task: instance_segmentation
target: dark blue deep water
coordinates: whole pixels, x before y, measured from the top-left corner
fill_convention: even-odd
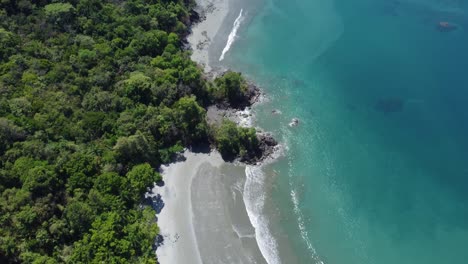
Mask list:
[[[258,12],[245,22],[231,51],[226,57],[226,62],[249,76],[265,89],[271,99],[257,110],[257,124],[273,133],[288,146],[286,157],[270,168],[278,175],[270,199],[272,207],[277,207],[276,224],[282,228],[278,235],[287,240],[296,263],[361,264],[373,263],[382,264],[404,263],[413,264],[468,263],[468,1],[455,0],[265,0]],[[294,116],[301,120],[299,127],[290,128],[287,124]],[[455,30],[441,30],[439,22],[448,22]],[[280,109],[283,115],[271,115],[271,109]]]

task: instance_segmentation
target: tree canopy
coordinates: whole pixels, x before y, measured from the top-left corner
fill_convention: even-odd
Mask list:
[[[249,153],[255,153],[259,145],[258,139],[254,128],[247,128],[239,127],[233,122],[229,120],[225,119],[220,126],[216,128],[215,133],[215,142],[218,149],[224,158],[228,160],[231,160],[237,157],[245,157]]]
[[[235,72],[231,71],[228,71],[221,76],[215,79],[215,83],[216,87],[214,91],[215,96],[218,101],[226,101],[230,105],[235,107],[242,103],[246,101],[248,85],[244,78],[242,77],[240,73]]]
[[[219,100],[234,100],[245,91],[245,82],[238,74],[230,73],[212,83],[204,78],[202,71],[190,58],[190,53],[183,49],[182,41],[188,33],[194,0],[62,0],[58,1],[2,0],[0,4],[0,263],[156,263],[154,244],[158,231],[154,210],[141,206],[144,193],[157,181],[162,180],[156,169],[183,149],[199,142],[215,141],[220,150],[227,155],[241,155],[255,144],[255,131],[251,129],[239,129],[227,122],[214,131],[208,126],[205,119],[207,106]]]

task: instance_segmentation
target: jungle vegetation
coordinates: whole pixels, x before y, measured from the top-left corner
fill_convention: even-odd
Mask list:
[[[240,94],[245,93],[245,82],[239,73],[229,73],[213,81],[205,79],[202,71],[190,58],[190,53],[183,48],[192,19],[194,0],[0,0],[0,263],[156,263],[154,244],[158,231],[154,211],[149,207],[142,206],[143,194],[162,177],[156,170],[161,164],[170,162],[176,153],[195,144],[206,143],[218,146],[221,152],[227,155],[241,155],[258,144],[254,130],[237,128],[235,124],[225,121],[220,127],[212,128],[206,124],[206,107],[220,101],[238,100]]]

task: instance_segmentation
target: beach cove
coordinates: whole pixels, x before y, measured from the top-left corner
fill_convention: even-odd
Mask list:
[[[231,263],[266,263],[258,248],[255,238],[255,231],[250,223],[243,198],[245,177],[238,177],[244,174],[245,166],[236,165],[225,163],[216,151],[209,153],[195,153],[187,151],[184,154],[186,160],[162,168],[165,181],[164,187],[154,187],[153,193],[161,195],[165,205],[158,217],[158,222],[164,241],[157,251],[158,259],[161,263],[220,263],[220,261]]]
[[[285,145],[285,157],[268,167],[276,176],[266,205],[273,235],[277,240],[281,263],[377,264],[410,263],[464,263],[468,255],[462,246],[467,243],[468,198],[463,186],[467,186],[466,169],[468,121],[466,112],[468,79],[463,69],[467,69],[468,53],[467,49],[468,5],[463,1],[427,0],[378,1],[362,0],[306,1],[266,0],[251,19],[247,18],[238,32],[238,38],[223,61],[225,65],[242,72],[266,91],[269,100],[255,109],[256,125],[273,132],[274,136]],[[297,262],[283,260],[281,237],[287,237]],[[296,116],[302,122],[293,130],[286,125]],[[454,25],[451,31],[441,27],[441,23]],[[249,14],[249,5],[243,5],[244,14]],[[282,115],[272,115],[273,109],[278,109]]]
[[[463,110],[466,104],[468,80],[462,70],[467,68],[468,54],[463,44],[467,42],[465,31],[468,26],[468,6],[462,2],[409,0],[401,1],[300,1],[266,0],[258,1],[203,2],[214,4],[206,16],[211,25],[195,26],[189,40],[193,49],[193,59],[215,73],[229,68],[241,72],[265,91],[267,100],[249,110],[252,120],[247,123],[269,131],[284,145],[284,155],[259,170],[238,170],[238,177],[247,179],[244,184],[244,205],[247,210],[252,203],[245,187],[248,180],[256,180],[255,191],[260,207],[248,218],[255,231],[256,247],[268,263],[384,264],[401,263],[462,263],[467,257],[462,245],[467,243],[467,198],[462,186],[466,186],[466,138],[468,118]],[[288,125],[294,117],[301,121],[294,129]],[[440,26],[453,25],[449,31]]]
[[[274,240],[271,236],[260,214],[263,209],[263,181],[258,182],[254,173],[261,174],[261,165],[248,165],[237,162],[224,162],[217,150],[212,150],[208,153],[195,153],[186,149],[182,160],[161,168],[164,181],[164,186],[156,186],[148,195],[157,198],[157,203],[162,204],[160,213],[157,215],[162,243],[158,245],[156,252],[159,262],[165,263],[276,263],[277,259]],[[230,28],[232,13],[228,7],[236,1],[220,0],[200,0],[196,9],[202,20],[192,27],[192,33],[187,37],[192,51],[192,59],[201,65],[209,76],[217,76],[222,70],[218,65],[216,69],[211,68],[213,61],[219,61],[215,51],[222,44],[225,31]],[[219,123],[224,118],[229,118],[244,127],[251,127],[253,123],[250,107],[236,111],[211,107],[208,111],[209,122]],[[257,241],[258,234],[270,240],[270,246]],[[268,162],[274,160],[273,156]]]

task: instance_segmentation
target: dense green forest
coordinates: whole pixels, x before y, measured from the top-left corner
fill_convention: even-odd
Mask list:
[[[163,163],[170,162],[174,155],[185,147],[201,143],[210,143],[218,146],[223,155],[242,155],[259,144],[253,129],[242,129],[227,121],[218,128],[209,127],[206,122],[206,107],[216,102],[235,103],[245,94],[246,85],[239,73],[228,73],[212,82],[203,77],[202,71],[190,58],[190,53],[182,48],[192,20],[194,0],[0,0],[0,263],[157,263],[153,245],[158,232],[154,210],[141,204],[144,192],[161,178],[156,169]]]

